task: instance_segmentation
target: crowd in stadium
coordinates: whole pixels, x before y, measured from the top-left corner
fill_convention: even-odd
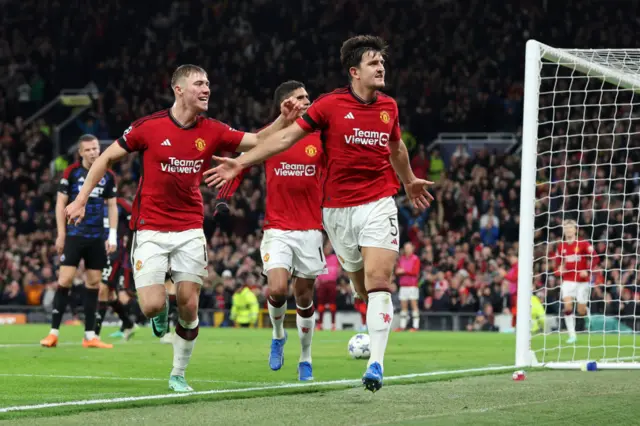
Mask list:
[[[82,18],[72,12],[76,2],[27,1],[7,3],[0,39],[0,305],[51,305],[56,286],[55,219],[54,206],[61,165],[74,162],[74,154],[65,154],[81,133],[92,133],[103,139],[116,139],[133,120],[170,105],[172,97],[168,79],[180,63],[196,63],[207,69],[211,83],[210,115],[239,129],[255,129],[264,125],[271,107],[272,90],[281,82],[293,78],[305,82],[312,97],[346,82],[336,62],[344,28],[381,35],[391,44],[387,83],[400,108],[403,138],[409,147],[416,176],[436,181],[433,205],[421,214],[399,194],[401,243],[411,242],[420,258],[421,311],[482,313],[490,322],[495,314],[512,311],[515,302],[520,208],[520,156],[502,152],[472,151],[462,144],[450,158],[443,158],[438,149],[426,149],[439,131],[521,132],[525,40],[536,37],[550,44],[586,46],[595,32],[603,43],[626,47],[635,41],[630,3],[611,9],[603,2],[573,2],[556,15],[554,2],[441,1],[421,5],[430,13],[413,15],[410,8],[387,8],[389,0],[279,3],[260,0],[233,2],[159,0],[148,4],[93,0],[86,3]],[[544,178],[549,183],[536,210],[537,240],[554,240],[563,217],[557,213],[591,205],[606,213],[576,216],[584,236],[594,240],[626,238],[626,247],[609,247],[608,253],[617,253],[603,262],[608,272],[597,277],[610,290],[595,289],[593,309],[610,313],[633,308],[623,302],[638,297],[634,287],[617,295],[614,284],[635,284],[638,278],[627,271],[635,270],[636,258],[622,256],[637,251],[639,160],[633,151],[622,167],[560,171]],[[203,187],[210,264],[200,303],[202,308],[229,309],[236,285],[252,286],[264,302],[259,248],[263,215],[264,177],[256,166],[231,200],[228,214],[215,215],[215,193]],[[52,122],[44,116],[28,123],[26,119],[65,88],[83,88],[89,83],[100,92],[92,109],[64,132],[62,159],[53,158]],[[115,167],[121,197],[132,200],[140,170],[135,155]],[[598,181],[567,190],[577,197],[554,197],[568,193],[557,179],[595,171]],[[338,309],[353,309],[354,298],[344,277],[339,278]],[[553,274],[539,261],[534,269],[537,287],[553,287]],[[558,313],[558,292],[543,290],[537,294],[548,304],[547,313]],[[572,14],[586,15],[591,27],[573,28]],[[597,253],[608,252],[605,241],[594,242]],[[565,158],[542,159],[542,164],[560,165]],[[621,161],[616,156],[601,160],[608,165]],[[619,196],[603,200],[606,191]],[[538,25],[543,14],[549,27]],[[148,16],[148,22],[139,22],[139,16]],[[525,13],[511,14],[516,7]],[[618,207],[620,214],[607,213]],[[76,285],[83,285],[80,273]]]

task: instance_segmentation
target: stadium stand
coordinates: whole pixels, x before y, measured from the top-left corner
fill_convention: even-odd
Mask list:
[[[434,204],[426,213],[418,213],[399,195],[402,241],[413,241],[421,260],[421,309],[427,312],[466,312],[473,319],[480,310],[478,330],[497,313],[512,311],[516,284],[509,279],[518,247],[520,161],[516,152],[479,150],[463,143],[450,157],[427,147],[441,132],[512,132],[519,138],[522,107],[525,40],[535,38],[560,46],[593,47],[594,33],[608,46],[632,47],[635,40],[633,2],[621,2],[614,9],[599,1],[573,2],[561,5],[537,1],[418,1],[428,13],[413,14],[411,7],[399,8],[390,0],[301,1],[288,4],[263,0],[240,2],[157,0],[151,3],[96,0],[80,1],[5,0],[0,40],[0,305],[51,305],[58,261],[53,244],[55,237],[54,203],[60,171],[75,155],[67,152],[81,133],[91,132],[106,140],[117,138],[132,120],[170,105],[172,97],[168,81],[174,68],[181,63],[196,63],[208,70],[212,89],[209,114],[241,130],[262,127],[269,111],[272,90],[283,80],[294,78],[306,82],[312,97],[346,82],[339,68],[338,51],[347,27],[355,33],[373,33],[383,36],[391,46],[388,64],[388,92],[398,100],[405,141],[409,141],[416,173],[437,181]],[[210,274],[203,291],[202,308],[229,309],[232,291],[238,282],[258,287],[261,283],[259,251],[265,180],[256,166],[229,203],[229,216],[214,219],[214,194],[205,188],[205,229],[209,242]],[[59,116],[28,118],[64,89],[76,89],[94,87],[99,93],[89,109],[66,127],[58,158],[53,158],[52,128],[60,123]],[[132,199],[139,171],[134,156],[117,167],[121,196]],[[604,300],[593,307],[601,312],[616,311]],[[540,211],[557,212],[558,206],[542,206]],[[341,285],[339,299],[351,290]],[[545,294],[548,303],[558,294]],[[339,303],[349,310],[353,304]]]

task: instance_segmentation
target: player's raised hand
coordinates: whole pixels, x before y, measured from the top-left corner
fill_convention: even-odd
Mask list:
[[[82,221],[85,215],[85,204],[76,199],[65,207],[65,214],[68,224],[72,224],[77,225]]]
[[[427,187],[434,184],[434,182],[416,178],[412,181],[407,183],[404,185],[405,191],[413,206],[419,209],[423,210],[429,207],[431,202],[435,198],[428,192]]]
[[[280,108],[281,113],[286,120],[291,122],[295,121],[298,117],[304,105],[294,97],[291,97],[286,99],[281,103]]]
[[[236,177],[242,170],[242,166],[235,158],[212,156],[213,160],[219,163],[217,166],[208,170],[203,173],[205,177],[205,182],[209,188],[210,187],[214,186],[219,189],[228,181],[229,181]]]

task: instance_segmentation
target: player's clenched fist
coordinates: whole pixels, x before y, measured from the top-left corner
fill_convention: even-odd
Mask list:
[[[82,221],[85,215],[85,203],[82,202],[76,199],[65,207],[65,214],[68,224],[72,224],[77,225]]]

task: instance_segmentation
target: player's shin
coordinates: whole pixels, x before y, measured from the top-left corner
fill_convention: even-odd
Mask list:
[[[133,328],[133,324],[128,314],[128,311],[125,305],[122,304],[119,299],[115,299],[109,303],[113,311],[119,318],[122,322],[122,326],[123,330],[128,330]]]
[[[61,322],[63,316],[67,306],[69,298],[70,288],[68,287],[64,287],[59,284],[54,297],[53,303],[52,318],[52,322],[50,334],[58,335]]]
[[[98,288],[92,283],[87,282],[86,284],[84,296],[84,305],[85,327],[85,340],[92,340],[95,336],[96,313],[98,302]]]
[[[283,268],[277,268],[268,271],[268,278],[269,294],[267,300],[270,319],[273,326],[273,338],[278,340],[286,338],[283,325],[286,311],[286,302],[288,291],[288,271]]]
[[[296,321],[301,347],[301,353],[299,362],[307,362],[312,363],[311,352],[311,347],[315,324],[315,310],[312,302],[307,306],[297,304],[297,310]]]
[[[565,301],[564,306],[564,317],[565,323],[570,339],[572,339],[576,337],[575,317],[573,311],[573,306],[572,302]]]
[[[368,302],[366,319],[368,331],[371,342],[371,355],[368,362],[368,366],[376,362],[383,368],[383,362],[394,313],[390,292],[385,288],[368,290]]]
[[[95,335],[100,336],[102,325],[110,302],[99,300],[95,322]]]
[[[173,361],[173,368],[171,372],[171,376],[184,376],[192,354],[195,343],[199,330],[199,321],[197,318],[193,321],[186,321],[181,318],[179,318],[175,329],[176,335],[173,341],[173,348],[174,352]]]

